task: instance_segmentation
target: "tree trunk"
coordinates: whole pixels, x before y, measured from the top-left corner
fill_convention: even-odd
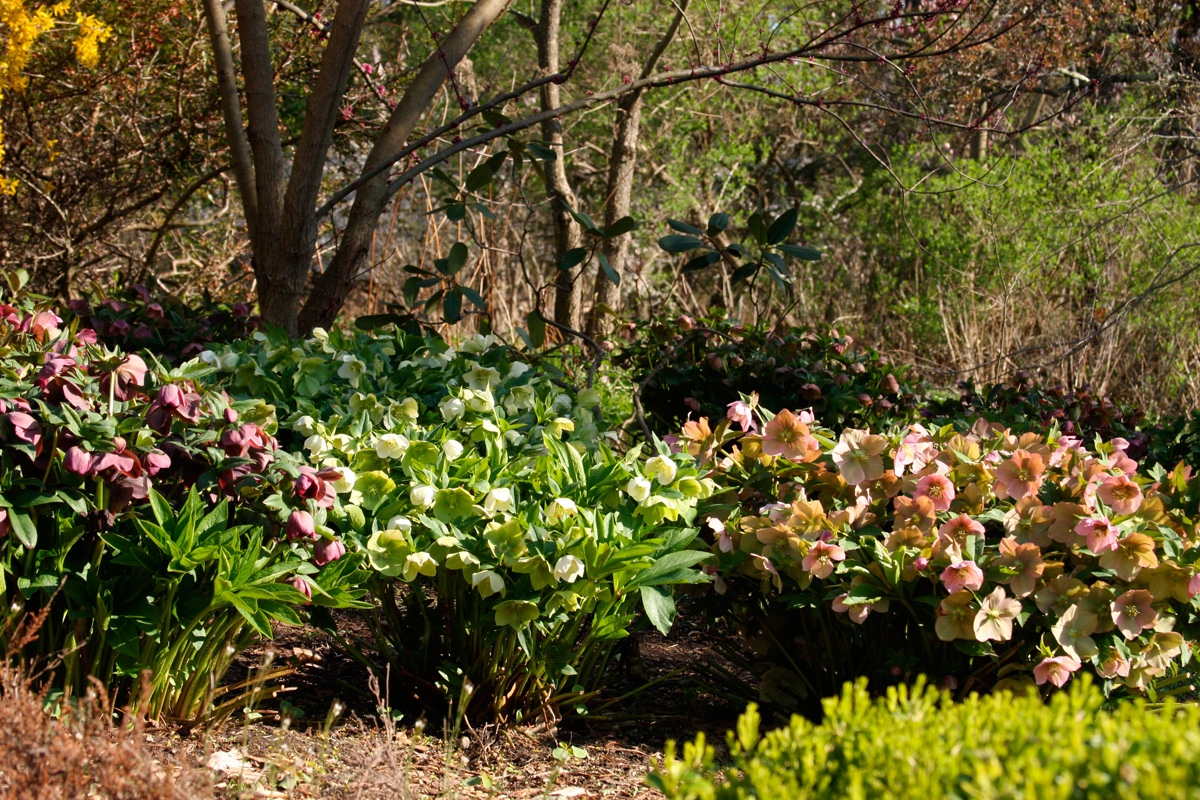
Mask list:
[[[440,46],[425,61],[385,125],[383,131],[373,146],[362,171],[363,175],[392,158],[403,146],[459,62],[491,24],[504,12],[511,0],[478,0],[451,31],[440,40]],[[356,187],[355,199],[338,247],[331,262],[323,273],[316,278],[313,288],[299,315],[297,327],[300,332],[331,325],[352,289],[369,254],[372,238],[387,201],[388,174],[386,169]],[[311,245],[307,256],[311,260]]]

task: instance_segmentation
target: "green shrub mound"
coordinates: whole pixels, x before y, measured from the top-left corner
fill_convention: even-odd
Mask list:
[[[958,701],[919,680],[914,687],[893,687],[884,698],[870,699],[864,683],[846,684],[841,695],[824,701],[824,721],[818,725],[795,715],[786,727],[761,735],[758,709],[752,704],[727,737],[730,763],[721,763],[701,733],[677,758],[674,742],[668,743],[664,763],[647,780],[670,799],[767,798],[772,800],[863,799],[929,800],[935,798],[1058,800],[1090,798],[1152,798],[1156,800],[1200,797],[1200,709],[1196,705],[1151,707],[1141,702],[1120,704],[1113,710],[1102,710],[1103,695],[1085,679],[1044,704],[1037,696],[1000,693]]]

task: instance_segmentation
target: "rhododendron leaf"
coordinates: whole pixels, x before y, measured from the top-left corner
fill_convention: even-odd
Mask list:
[[[469,192],[477,192],[489,185],[493,178],[494,173],[492,167],[487,161],[472,170],[468,175],[464,184],[464,188]]]
[[[690,224],[676,219],[668,218],[667,223],[670,228],[681,233],[696,236],[703,236],[703,232],[698,228]]]
[[[546,325],[545,321],[537,310],[530,312],[527,318],[528,338],[532,349],[540,349],[545,342],[546,330]]]
[[[589,254],[588,248],[582,247],[578,247],[567,250],[563,255],[558,265],[559,269],[564,270],[572,269],[585,261]]]
[[[693,236],[673,234],[659,238],[658,243],[661,249],[668,253],[677,254],[696,249],[704,246],[704,242],[700,239]]]
[[[707,232],[710,237],[714,236],[722,232],[727,228],[730,221],[729,215],[723,212],[719,212],[712,215],[709,220],[707,226]]]
[[[443,302],[443,312],[446,322],[451,323],[455,323],[461,320],[462,316],[462,301],[463,297],[461,291],[456,288],[445,294]]]
[[[739,268],[732,273],[731,282],[735,285],[748,279],[755,275],[759,269],[759,264],[749,264]]]
[[[798,218],[798,208],[793,208],[786,211],[773,221],[767,232],[767,239],[766,244],[773,245],[777,245],[790,235],[795,228]]]
[[[557,152],[551,148],[535,142],[531,142],[526,144],[527,149],[537,158],[544,161],[553,161],[557,160]]]
[[[606,238],[612,238],[629,233],[637,228],[637,221],[631,216],[625,216],[603,230],[602,235]]]
[[[599,253],[598,258],[601,268],[606,278],[615,285],[620,286],[620,275],[611,265],[607,257],[604,253]]]
[[[784,244],[779,244],[778,249],[787,255],[807,261],[820,261],[823,257],[823,252],[809,247]]]
[[[767,245],[768,235],[766,226],[762,213],[756,212],[749,217],[747,221],[747,230],[759,245]]]

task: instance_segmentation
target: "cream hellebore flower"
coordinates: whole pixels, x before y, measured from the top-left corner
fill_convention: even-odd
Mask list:
[[[574,516],[578,514],[578,508],[576,504],[573,500],[566,498],[556,498],[549,505],[546,510],[546,517],[552,523],[556,523]]]
[[[1098,654],[1099,650],[1091,634],[1096,631],[1098,623],[1096,615],[1083,610],[1080,605],[1074,604],[1066,611],[1052,627],[1051,631],[1063,650],[1076,659],[1081,661]]]
[[[554,409],[564,412],[570,410],[573,404],[570,396],[564,393],[560,393],[554,398],[553,405]]]
[[[530,370],[531,366],[526,363],[517,361],[513,363],[510,367],[506,377],[507,380],[512,380],[520,377]]]
[[[477,365],[467,372],[466,377],[467,384],[472,390],[479,391],[489,391],[500,382],[500,373],[493,368]]]
[[[650,459],[646,464],[644,470],[647,477],[657,480],[660,485],[666,486],[673,482],[677,473],[677,467],[674,461],[667,457],[661,455]]]
[[[636,476],[629,481],[625,486],[625,490],[635,502],[641,503],[649,496],[652,490],[652,485],[649,480],[640,476]]]
[[[400,434],[388,433],[380,436],[375,445],[375,451],[378,456],[383,459],[391,459],[403,457],[410,444],[408,438]]]
[[[483,570],[473,574],[471,577],[472,586],[478,589],[482,597],[485,598],[498,593],[503,596],[505,589],[505,585],[502,577],[493,570]]]
[[[556,563],[553,572],[554,578],[571,583],[584,575],[585,570],[583,562],[573,555],[563,555]]]
[[[1019,615],[1022,609],[1021,603],[1017,600],[1007,597],[1002,587],[998,586],[983,599],[973,622],[973,629],[978,641],[1008,641],[1012,638],[1013,622]]]
[[[439,403],[439,409],[445,421],[450,422],[461,418],[465,412],[466,408],[465,403],[459,398],[452,396],[448,396]]]
[[[882,437],[863,430],[850,429],[843,432],[837,445],[832,452],[832,458],[847,483],[853,486],[880,479],[885,471],[882,460],[882,455],[887,445],[887,440]]]
[[[425,484],[419,484],[414,486],[410,490],[410,500],[414,506],[423,509],[431,508],[436,498],[437,491],[435,487]]]
[[[461,442],[454,439],[448,439],[442,445],[442,449],[448,461],[453,461],[463,454],[464,448]]]
[[[403,571],[404,580],[411,582],[416,578],[418,574],[432,577],[436,574],[437,564],[436,560],[427,552],[418,552],[409,555],[406,560]]]
[[[512,413],[533,408],[535,400],[535,393],[533,388],[529,386],[513,386],[509,391],[509,395],[505,403],[506,407]]]
[[[512,494],[510,489],[503,487],[497,487],[488,492],[483,501],[482,506],[487,514],[490,516],[508,511],[512,503]]]
[[[360,380],[366,369],[366,364],[352,354],[347,353],[337,357],[341,363],[337,372],[338,376],[349,381],[353,388],[357,388]]]
[[[410,519],[402,515],[396,515],[389,519],[387,523],[387,529],[396,530],[402,532],[406,532],[412,529],[412,523]]]
[[[472,390],[467,393],[466,403],[467,407],[476,412],[480,413],[484,413],[492,411],[496,405],[492,394],[488,391],[478,391]]]
[[[411,397],[406,397],[397,405],[400,414],[405,417],[411,420],[417,420],[419,413],[419,407],[417,401]]]
[[[305,440],[304,447],[313,458],[331,450],[330,442],[322,436],[314,434],[310,436]]]
[[[333,482],[333,487],[340,493],[344,493],[351,492],[357,480],[357,476],[350,468],[342,466],[335,467],[341,473],[341,478]]]
[[[461,343],[461,350],[466,353],[475,354],[482,354],[496,344],[497,340],[495,336],[491,334],[477,334]]]
[[[297,432],[306,437],[311,436],[316,432],[315,421],[313,417],[305,414],[295,421],[292,427]]]

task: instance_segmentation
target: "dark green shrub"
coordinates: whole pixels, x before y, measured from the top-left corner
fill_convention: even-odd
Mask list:
[[[824,701],[825,720],[816,725],[796,715],[786,727],[761,735],[758,711],[752,704],[727,736],[730,764],[720,763],[702,735],[684,747],[682,760],[675,755],[674,741],[668,744],[663,765],[649,776],[649,783],[664,792],[668,800],[766,797],[775,800],[930,800],[934,798],[1073,800],[1108,798],[1168,800],[1200,797],[1200,707],[1168,704],[1157,710],[1139,702],[1119,705],[1111,711],[1102,710],[1103,696],[1085,681],[1043,703],[1036,695],[995,694],[987,697],[971,696],[959,704],[919,681],[914,688],[895,687],[883,698],[872,700],[863,683],[845,686],[841,695]]]

